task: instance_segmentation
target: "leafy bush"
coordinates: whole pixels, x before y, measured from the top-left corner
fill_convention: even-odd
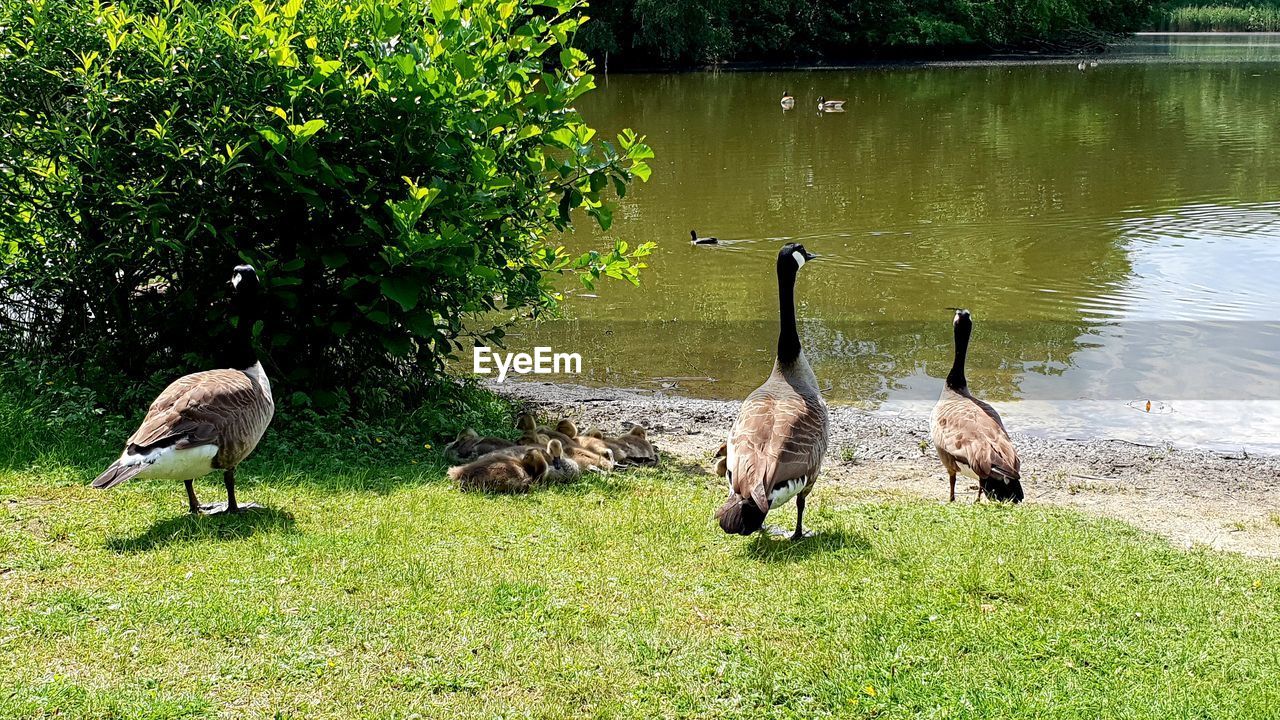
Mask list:
[[[650,150],[631,130],[604,143],[573,109],[575,100],[594,87],[590,61],[572,44],[583,19],[573,0],[300,0],[272,5],[256,0],[127,0],[89,3],[76,0],[0,1],[0,342],[67,362],[92,384],[122,370],[130,376],[206,365],[225,327],[221,320],[229,266],[242,259],[256,263],[271,293],[259,336],[286,391],[343,388],[366,377],[393,393],[441,370],[448,355],[466,335],[500,343],[504,321],[555,307],[551,276],[575,272],[589,285],[604,276],[636,281],[649,247],[616,246],[572,258],[553,239],[580,209],[605,229],[611,221],[608,193],[624,194],[633,179],[648,179]],[[341,397],[325,390],[316,401],[334,405]]]

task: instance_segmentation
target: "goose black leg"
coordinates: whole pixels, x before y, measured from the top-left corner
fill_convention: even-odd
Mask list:
[[[812,535],[804,529],[802,521],[806,503],[806,495],[799,495],[796,497],[797,515],[797,519],[796,528],[791,537],[792,541],[800,540]]]
[[[950,502],[954,502],[956,499],[955,489],[956,481],[956,472],[949,472],[950,492]]]
[[[201,511],[201,507],[194,491],[192,478],[185,481],[185,487],[189,504],[189,510],[191,514],[199,514]]]
[[[224,483],[227,494],[227,501],[223,503],[215,503],[199,506],[199,513],[207,515],[214,515],[224,513],[238,513],[259,507],[258,505],[251,503],[243,505],[238,504],[235,495],[235,469],[224,470]]]
[[[235,479],[235,471],[234,468],[224,471],[224,483],[227,494],[227,502],[226,511],[233,513],[238,512],[239,508],[236,501],[234,485]]]

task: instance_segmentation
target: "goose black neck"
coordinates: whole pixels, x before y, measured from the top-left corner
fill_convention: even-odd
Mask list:
[[[796,317],[794,301],[794,294],[796,275],[796,269],[780,262],[778,269],[780,323],[777,351],[777,361],[782,364],[794,363],[800,355],[801,347],[796,325]]]
[[[955,343],[955,356],[953,365],[946,379],[947,387],[958,390],[967,388],[967,380],[965,376],[965,364],[972,327],[971,323],[967,321],[956,322],[954,327]]]
[[[259,291],[255,282],[254,286],[239,288],[234,292],[231,302],[231,313],[236,319],[229,342],[223,349],[223,357],[219,367],[239,369],[248,369],[258,362],[258,357],[253,344],[253,328],[260,317]]]

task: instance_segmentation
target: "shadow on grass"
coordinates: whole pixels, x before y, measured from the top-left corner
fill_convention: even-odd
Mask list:
[[[665,470],[669,470],[696,477],[703,478],[716,478],[711,463],[702,463],[671,456],[666,456],[659,467]]]
[[[608,473],[587,472],[582,474],[580,478],[570,482],[541,484],[534,489],[531,494],[547,493],[559,495],[582,496],[598,493],[610,497],[614,497],[633,490],[635,477],[628,477],[628,470],[615,470]]]
[[[272,532],[293,532],[295,522],[291,513],[269,507],[254,507],[237,514],[223,514],[212,516],[202,516],[186,514],[158,521],[137,536],[109,538],[105,544],[107,549],[119,553],[144,552],[176,543],[243,539],[259,533]]]
[[[538,482],[523,492],[504,492],[475,489],[460,489],[448,479],[443,480],[459,492],[469,495],[498,498],[504,497],[527,498],[535,499],[542,496],[572,496],[577,497],[598,494],[614,497],[633,490],[633,482],[615,471],[607,474],[592,472],[583,473],[578,479],[568,481],[550,482]]]
[[[756,533],[745,548],[748,555],[762,562],[794,562],[817,554],[848,550],[860,553],[868,552],[872,546],[870,541],[865,535],[842,528],[818,529],[815,535],[798,541],[772,536],[765,533]]]

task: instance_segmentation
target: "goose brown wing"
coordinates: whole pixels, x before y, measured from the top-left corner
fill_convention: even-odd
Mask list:
[[[826,444],[826,410],[820,398],[801,394],[785,382],[771,380],[756,390],[744,401],[730,436],[729,468],[734,492],[743,498],[752,497],[763,511],[768,509],[767,497],[779,483],[815,475],[820,467]]]
[[[967,465],[981,478],[998,477],[1010,480],[1020,480],[1020,459],[997,412],[988,404],[971,396],[947,390],[936,405],[931,431],[935,445],[958,461]]]
[[[195,373],[181,377],[169,385],[153,402],[141,425],[128,440],[128,448],[133,451],[171,445],[182,447],[197,446],[217,442],[225,429],[261,401],[261,392],[245,373],[237,370],[223,369]]]

